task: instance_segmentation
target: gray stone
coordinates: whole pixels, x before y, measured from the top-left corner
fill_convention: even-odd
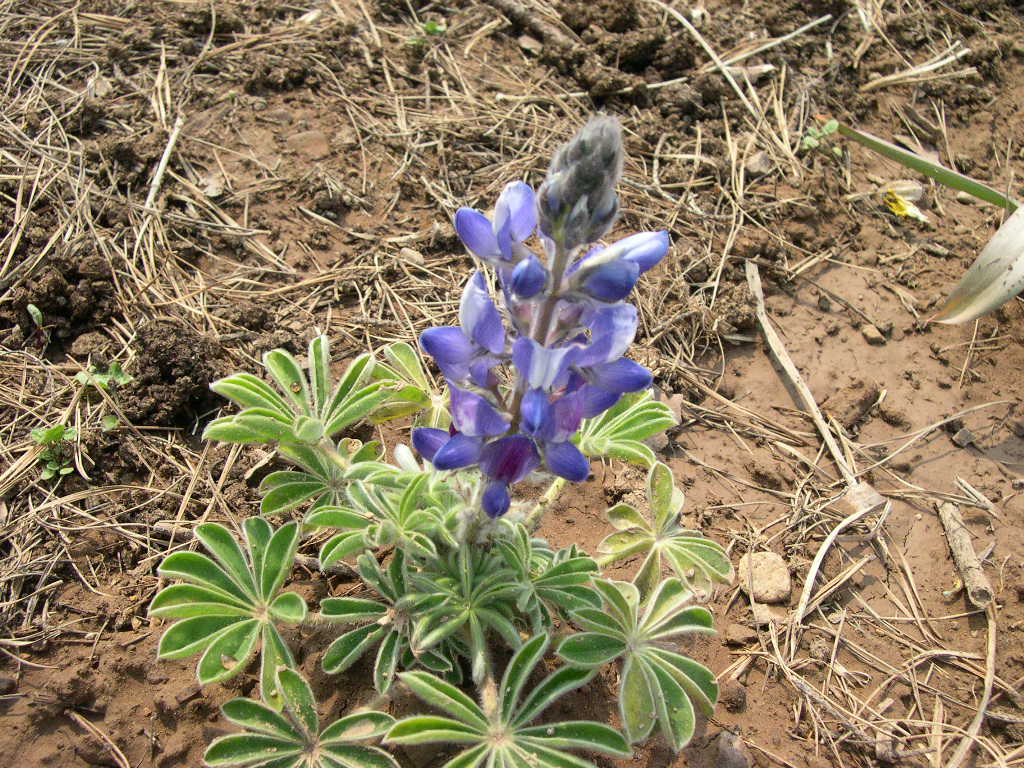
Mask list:
[[[737,735],[723,730],[715,741],[718,760],[717,764],[718,768],[749,768],[751,761],[745,745]]]
[[[777,553],[767,552],[746,553],[740,560],[738,571],[739,586],[755,601],[769,604],[782,603],[788,600],[791,589],[791,580],[787,564]]]

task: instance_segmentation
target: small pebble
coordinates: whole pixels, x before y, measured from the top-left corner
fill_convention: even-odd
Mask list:
[[[880,346],[885,344],[886,340],[884,336],[878,328],[870,324],[866,324],[860,329],[865,340],[871,345]]]

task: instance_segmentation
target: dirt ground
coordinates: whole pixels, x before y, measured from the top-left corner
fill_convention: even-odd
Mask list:
[[[634,356],[655,370],[657,388],[679,413],[681,425],[655,446],[687,491],[686,521],[727,546],[735,562],[746,552],[770,550],[784,557],[793,580],[790,598],[757,620],[739,587],[722,588],[709,600],[721,635],[689,648],[722,682],[723,703],[679,757],[655,741],[616,766],[1024,765],[1024,423],[1017,411],[1024,368],[1024,308],[1018,299],[975,324],[943,326],[926,322],[1000,223],[1000,211],[938,187],[831,135],[816,149],[801,148],[809,129],[831,116],[904,144],[1014,195],[1024,162],[1024,14],[1011,0],[708,0],[704,5],[650,0],[448,0],[310,0],[288,3],[5,0],[0,15],[0,762],[28,766],[195,766],[208,740],[229,730],[217,707],[255,685],[254,676],[199,691],[192,662],[155,662],[160,625],[145,616],[170,541],[155,524],[213,520],[235,525],[258,508],[257,485],[276,465],[266,450],[204,444],[197,436],[223,405],[208,383],[233,370],[257,371],[261,353],[278,346],[300,353],[317,330],[329,333],[340,360],[451,319],[470,264],[449,222],[460,204],[488,208],[507,180],[541,181],[551,151],[599,108],[622,117],[628,155],[617,234],[666,227],[674,239],[669,258],[640,283],[642,326]],[[613,462],[564,495],[542,530],[554,543],[592,550],[609,531],[602,511],[621,498],[642,501],[643,471]],[[988,615],[965,599],[936,509],[945,500],[959,506],[996,597]],[[848,478],[763,341],[745,271],[757,266],[772,323],[823,413]],[[331,679],[318,668],[322,629],[290,637],[328,715],[370,699],[367,667]],[[850,480],[867,482],[890,503],[851,525],[826,549],[803,621],[791,622],[817,553],[849,510],[840,500]],[[44,482],[30,430],[59,423],[75,428],[70,475]],[[561,706],[613,723],[614,675],[609,673]],[[924,222],[894,216],[881,201],[892,181],[922,181]],[[340,578],[296,570],[293,586],[312,599],[353,589]],[[117,361],[134,379],[106,390],[81,386],[74,374]],[[723,730],[739,735],[739,751],[723,748]],[[437,764],[438,754],[413,754],[413,765]]]

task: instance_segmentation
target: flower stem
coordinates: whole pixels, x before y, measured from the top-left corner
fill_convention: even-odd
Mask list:
[[[563,277],[568,266],[570,254],[563,246],[557,243],[551,266],[551,292],[544,301],[533,321],[530,330],[530,338],[543,346],[550,335],[552,321],[557,304],[561,295],[560,290]],[[520,373],[517,381],[514,395],[510,410],[512,417],[511,430],[515,431],[519,426],[521,404],[526,392],[526,384]]]
[[[558,497],[566,484],[566,479],[557,476],[545,493],[538,501],[525,520],[525,524],[528,530],[532,533],[540,526],[541,519],[548,508]]]

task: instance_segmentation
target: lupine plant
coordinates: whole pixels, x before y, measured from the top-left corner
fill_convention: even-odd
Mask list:
[[[195,537],[209,553],[172,553],[160,568],[161,577],[182,581],[159,592],[149,609],[154,617],[173,619],[158,648],[164,659],[199,654],[198,677],[203,685],[246,673],[257,652],[261,654],[260,700],[235,699],[224,706],[224,717],[246,730],[214,740],[206,754],[207,765],[277,768],[379,768],[397,765],[385,748],[440,742],[445,768],[590,767],[576,750],[624,757],[658,725],[671,749],[682,749],[693,733],[697,709],[710,713],[718,696],[712,672],[671,645],[682,634],[713,632],[711,614],[693,598],[733,574],[723,547],[681,524],[683,500],[669,470],[643,441],[676,423],[670,410],[651,396],[652,373],[625,356],[637,332],[638,310],[627,300],[638,279],[669,252],[667,232],[644,232],[602,245],[618,215],[617,185],[623,166],[621,130],[615,119],[597,116],[557,152],[537,193],[522,180],[505,185],[491,217],[467,207],[455,213],[455,229],[478,265],[462,292],[457,325],[430,328],[418,340],[444,382],[437,386],[411,345],[401,343],[355,358],[335,381],[326,336],[312,340],[306,365],[281,349],[263,358],[273,385],[252,374],[238,373],[212,386],[241,409],[206,426],[206,439],[272,445],[284,466],[263,479],[261,516],[244,520],[240,538],[218,523],[198,526]],[[624,460],[647,466],[650,516],[620,503],[607,512],[614,531],[600,546],[597,560],[574,545],[559,549],[536,535],[545,515],[559,515],[558,497],[566,483],[587,481],[593,460]],[[387,713],[357,709],[320,731],[317,705],[290,646],[297,626],[312,625],[333,636],[318,661],[328,676],[364,670],[378,708],[409,692],[431,710],[394,721]],[[620,662],[619,706],[624,733],[592,721],[548,722],[542,714],[556,700],[587,684],[600,667]],[[320,569],[352,563],[359,583],[309,609],[299,593],[283,590],[300,546],[318,547]],[[390,461],[378,442],[361,443],[348,431],[360,422],[374,424],[397,418],[412,420],[411,445],[395,444]],[[612,581],[601,573],[604,565],[639,554],[645,558],[633,582]],[[553,644],[561,664],[538,682],[533,673]],[[541,495],[520,488],[526,482],[550,484]],[[663,579],[663,563],[675,572]]]

